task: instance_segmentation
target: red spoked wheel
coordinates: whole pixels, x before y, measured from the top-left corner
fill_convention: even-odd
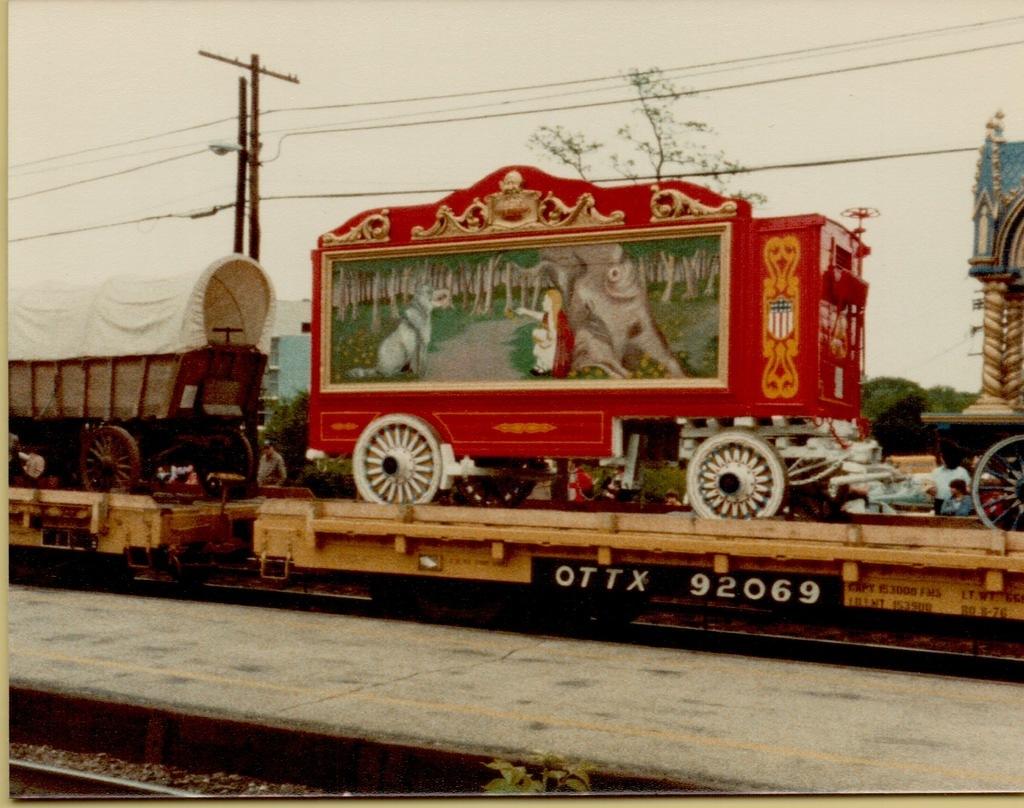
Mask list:
[[[978,463],[972,483],[972,497],[976,513],[988,527],[1011,531],[1024,530],[1024,437],[1010,437],[995,444],[986,452]]]

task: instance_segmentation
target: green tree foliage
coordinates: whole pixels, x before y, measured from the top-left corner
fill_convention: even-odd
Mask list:
[[[912,394],[897,401],[879,414],[873,422],[872,431],[881,446],[885,454],[913,454],[927,452],[934,448],[934,429],[921,423],[921,413],[926,409],[926,399],[922,396]]]
[[[969,393],[958,391],[949,386],[935,386],[927,389],[927,411],[938,413],[960,413],[978,398],[978,392]]]
[[[273,442],[283,457],[290,479],[295,479],[303,469],[306,463],[305,457],[308,444],[308,420],[309,392],[301,392],[292,398],[277,403],[267,420],[263,435],[263,440]]]
[[[726,158],[722,152],[711,150],[705,140],[714,133],[709,124],[694,120],[682,120],[676,116],[675,107],[680,98],[694,92],[677,85],[656,66],[646,70],[630,69],[622,77],[637,100],[632,111],[639,123],[628,122],[617,129],[616,136],[620,149],[609,155],[608,160],[613,169],[626,178],[636,180],[641,176],[652,176],[659,180],[675,174],[698,172],[710,172],[707,183],[722,193],[728,193],[725,180],[714,172],[726,174],[741,169],[740,165]],[[593,168],[590,161],[601,154],[607,144],[591,138],[582,132],[569,130],[559,125],[538,127],[528,141],[530,148],[571,168],[583,179],[591,180]],[[763,204],[767,199],[761,194],[737,192],[733,195]]]
[[[976,394],[957,391],[950,386],[935,386],[925,389],[915,382],[899,377],[879,377],[866,381],[862,387],[862,414],[872,422],[872,432],[887,454],[932,452],[935,445],[934,429],[922,423],[921,416],[923,412],[950,413],[960,412],[976,399]]]
[[[484,792],[498,794],[523,794],[561,792],[585,793],[590,791],[590,774],[594,767],[584,763],[571,764],[559,757],[551,755],[537,755],[530,757],[526,765],[517,765],[505,760],[495,760],[485,766],[498,772],[500,776],[488,782],[484,787]]]
[[[884,412],[903,400],[913,396],[919,397],[923,402],[927,402],[927,395],[924,389],[917,383],[900,377],[877,377],[866,381],[862,386],[861,393],[861,410],[863,417],[873,422]]]
[[[874,422],[880,414],[889,409],[902,400],[912,396],[917,396],[924,400],[923,412],[950,413],[961,412],[977,398],[977,393],[962,392],[948,386],[935,386],[925,389],[915,382],[901,377],[878,377],[867,380],[862,386],[862,416]]]

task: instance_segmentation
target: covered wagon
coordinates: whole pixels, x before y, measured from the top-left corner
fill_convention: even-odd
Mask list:
[[[91,287],[12,290],[9,297],[9,411],[11,432],[46,458],[48,472],[60,477],[62,483],[97,491],[128,490],[153,480],[171,467],[191,466],[209,492],[217,488],[217,472],[230,472],[251,480],[257,411],[272,322],[273,288],[263,269],[251,259],[235,254],[216,260],[201,272],[154,279],[117,277]]]

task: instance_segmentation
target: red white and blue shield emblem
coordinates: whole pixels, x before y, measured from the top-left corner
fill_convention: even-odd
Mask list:
[[[768,333],[777,340],[783,340],[792,335],[794,328],[794,322],[793,303],[791,299],[780,295],[770,301],[768,307]]]

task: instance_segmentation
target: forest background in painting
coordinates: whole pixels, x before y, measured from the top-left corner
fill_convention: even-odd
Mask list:
[[[705,235],[669,239],[531,249],[457,253],[402,258],[334,261],[331,274],[331,383],[361,380],[418,380],[427,382],[634,378],[715,378],[718,373],[721,268],[719,235]],[[562,362],[543,359],[546,330],[572,354]],[[423,361],[414,357],[422,349]]]

